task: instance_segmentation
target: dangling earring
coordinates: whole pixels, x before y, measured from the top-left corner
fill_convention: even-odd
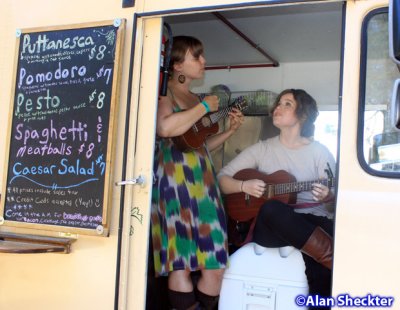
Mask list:
[[[185,82],[186,78],[183,74],[180,74],[178,77],[178,81],[182,84]]]

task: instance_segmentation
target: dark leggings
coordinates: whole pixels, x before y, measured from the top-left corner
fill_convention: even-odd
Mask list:
[[[319,226],[326,231],[329,235],[333,236],[333,221],[325,217],[317,216],[310,214],[303,214],[294,212],[293,208],[279,201],[272,200],[267,202],[261,207],[257,217],[253,235],[253,241],[260,245],[273,248],[291,245],[298,249],[302,248],[316,227]],[[303,254],[303,258],[306,266],[306,274],[308,282],[310,295],[330,296],[331,292],[331,282],[332,272],[307,255]],[[309,308],[312,309],[329,309],[327,308]]]

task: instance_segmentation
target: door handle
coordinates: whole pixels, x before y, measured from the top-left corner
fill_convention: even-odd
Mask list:
[[[116,182],[115,181],[115,185],[119,186],[132,185],[140,185],[142,188],[145,184],[145,180],[146,181],[144,176],[142,175],[140,175],[136,178],[127,180]]]

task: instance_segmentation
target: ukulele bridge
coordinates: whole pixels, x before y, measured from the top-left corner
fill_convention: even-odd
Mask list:
[[[245,194],[245,202],[246,206],[249,206],[250,204],[250,195],[246,193]]]

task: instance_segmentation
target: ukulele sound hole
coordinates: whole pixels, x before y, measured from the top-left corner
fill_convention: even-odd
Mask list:
[[[203,117],[201,121],[204,128],[205,127],[209,127],[213,124],[211,124],[211,120],[207,117]]]

